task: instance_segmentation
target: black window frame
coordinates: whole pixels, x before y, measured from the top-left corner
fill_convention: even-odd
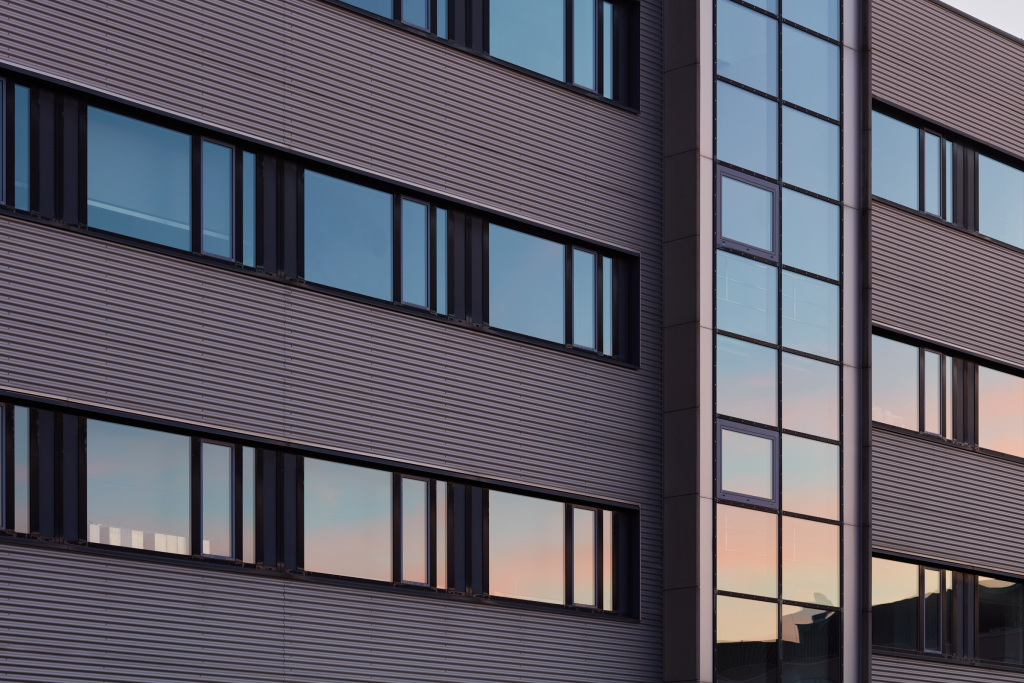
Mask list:
[[[192,528],[193,550],[203,557],[234,561],[243,557],[242,545],[243,541],[241,506],[242,474],[242,445],[228,441],[200,437],[193,439],[191,502],[192,519],[198,522]],[[203,478],[203,469],[204,447],[207,444],[229,448],[230,456],[231,481],[229,506],[231,513],[230,527],[232,535],[230,545],[233,553],[229,556],[218,555],[204,552],[202,545],[203,528],[206,512],[203,505],[203,498],[205,482]]]
[[[717,475],[716,479],[718,499],[777,511],[781,510],[780,463],[781,431],[758,427],[722,417],[716,419],[716,459]],[[773,496],[769,499],[746,495],[726,490],[723,484],[723,440],[722,431],[730,431],[760,438],[771,440],[772,444],[772,486]]]
[[[748,173],[721,164],[717,165],[716,180],[716,243],[718,247],[732,250],[740,254],[759,257],[781,267],[781,240],[780,229],[782,185],[778,182],[770,182]],[[723,235],[723,195],[722,188],[724,177],[770,192],[772,196],[772,249],[769,251],[727,238]]]
[[[194,226],[192,230],[192,251],[208,257],[221,259],[234,263],[241,263],[243,259],[241,254],[242,208],[243,179],[242,174],[242,149],[237,145],[207,134],[193,135],[193,158],[191,183],[193,196],[198,195],[198,203],[193,200],[193,211],[198,206],[198,212],[193,218]],[[225,147],[231,151],[231,209],[230,256],[225,257],[205,250],[204,245],[205,230],[203,209],[205,202],[203,175],[205,147],[206,143]]]

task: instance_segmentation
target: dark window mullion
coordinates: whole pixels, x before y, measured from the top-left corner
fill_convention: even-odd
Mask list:
[[[599,353],[606,353],[604,346],[604,288],[603,284],[604,280],[604,258],[599,254],[597,254],[595,268],[595,331],[596,335],[595,344],[595,350]]]
[[[399,583],[403,580],[402,567],[402,477],[398,472],[392,474],[392,582]]]
[[[190,451],[191,455],[190,466],[190,555],[195,556],[202,556],[202,478],[201,474],[202,464],[202,443],[200,438],[193,436],[190,440]]]
[[[232,497],[231,501],[232,517],[231,527],[232,531],[232,541],[233,557],[240,561],[244,556],[244,534],[243,521],[244,517],[243,502],[244,497],[243,484],[243,453],[241,445],[236,444],[232,445],[232,480],[231,487]]]
[[[191,148],[191,224],[190,228],[191,246],[191,252],[202,254],[202,136],[193,134],[191,138],[192,143]]]
[[[565,245],[565,302],[564,306],[565,314],[565,342],[567,346],[574,346],[573,329],[573,266],[574,248],[570,245]]]
[[[565,24],[565,65],[564,78],[565,82],[571,84],[575,83],[573,58],[574,32],[573,4],[574,0],[564,0]]]
[[[565,605],[573,605],[575,602],[574,587],[573,583],[574,567],[573,568],[574,558],[573,518],[575,506],[568,504],[564,504],[564,511],[565,539],[564,548],[565,555],[564,562],[565,574],[564,578],[565,582]]]
[[[393,290],[392,297],[392,301],[396,303],[401,303],[402,299],[402,289],[401,274],[402,260],[401,256],[402,242],[402,215],[401,196],[397,193],[393,193],[393,255],[392,266],[393,270],[392,285]]]

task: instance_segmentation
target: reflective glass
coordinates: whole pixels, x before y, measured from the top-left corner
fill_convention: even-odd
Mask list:
[[[925,132],[924,150],[925,154],[924,165],[924,179],[925,211],[937,216],[941,215],[941,140],[938,136]]]
[[[777,95],[778,65],[778,21],[728,0],[719,0],[717,7],[717,45],[716,66],[718,75],[771,95]]]
[[[722,491],[769,500],[774,499],[774,482],[775,476],[774,457],[775,442],[771,439],[723,428],[721,432],[721,480]]]
[[[242,240],[243,256],[243,265],[255,268],[255,211],[256,159],[255,154],[248,152],[243,152],[242,157],[242,212],[243,236]]]
[[[828,606],[840,606],[840,527],[787,516],[782,519],[782,573],[783,599]]]
[[[768,190],[724,176],[722,180],[722,199],[721,210],[722,238],[738,242],[769,252],[774,252],[774,194]]]
[[[565,603],[565,535],[564,504],[552,501],[490,490],[488,515],[489,565],[489,591],[491,595],[558,604]]]
[[[778,515],[734,506],[719,504],[717,508],[717,534],[716,577],[718,590],[767,597],[778,597]]]
[[[602,532],[602,569],[603,573],[602,584],[603,599],[602,606],[604,610],[614,610],[614,567],[613,563],[614,553],[613,537],[614,527],[614,513],[606,510],[603,513]]]
[[[782,189],[782,258],[785,265],[833,279],[839,280],[839,258],[840,210],[838,206],[789,189]]]
[[[948,438],[952,438],[953,430],[953,419],[952,415],[953,399],[953,394],[952,390],[953,384],[953,359],[949,356],[945,356],[945,380],[944,384],[945,402],[945,427],[943,435]]]
[[[430,31],[430,0],[402,0],[402,21]]]
[[[565,80],[565,0],[489,0],[489,51],[493,56],[558,80]]]
[[[613,260],[608,257],[602,257],[602,314],[603,354],[612,356],[614,352],[613,331],[614,318],[613,313],[613,275],[614,271]]]
[[[437,313],[444,315],[448,313],[447,295],[448,289],[448,218],[446,209],[436,208],[436,284],[435,282]]]
[[[840,5],[839,0],[783,0],[783,17],[835,40],[839,40],[840,24]]]
[[[87,510],[89,542],[185,555],[192,555],[190,537],[190,487],[191,437],[89,419],[87,423]]]
[[[953,191],[952,187],[953,179],[953,164],[954,152],[953,143],[949,141],[945,141],[945,175],[944,179],[945,193],[945,210],[944,219],[950,222],[954,222],[953,209]]]
[[[1024,247],[1024,172],[979,154],[978,159],[978,216],[980,233],[1018,247]]]
[[[234,154],[231,148],[204,140],[202,147],[202,252],[229,259],[233,257],[233,203],[234,197],[233,178]]]
[[[839,200],[840,184],[840,130],[838,126],[788,107],[783,107],[783,181],[835,200]]]
[[[839,360],[839,345],[840,291],[838,286],[799,274],[783,271],[782,276],[782,322],[783,346],[834,360]]]
[[[782,363],[782,428],[835,440],[839,440],[839,367],[834,365],[783,352]]]
[[[783,100],[837,120],[840,116],[840,52],[838,46],[790,26],[783,25]]]
[[[984,577],[978,577],[978,657],[983,660],[1016,665],[1024,664],[1024,584]]]
[[[1024,457],[1024,378],[997,371],[983,366],[978,366],[978,445],[985,448],[1017,456]]]
[[[782,437],[782,507],[785,511],[839,521],[839,477],[840,451],[838,446],[785,434]]]
[[[872,341],[872,420],[915,431],[919,430],[918,400],[919,386],[919,348],[874,335]]]
[[[440,38],[448,39],[448,0],[436,0],[436,18],[437,22],[436,33]]]
[[[872,115],[872,193],[877,196],[914,209],[919,208],[919,132],[917,128],[874,111]]]
[[[447,495],[448,483],[437,481],[436,487],[436,587],[442,589],[448,588],[448,569],[447,516],[448,518]]]
[[[411,304],[425,308],[429,307],[429,230],[428,205],[408,200],[402,200],[402,232],[401,241],[402,263],[402,301]]]
[[[939,570],[924,569],[924,651],[937,652],[942,652],[942,612],[941,575]]]
[[[392,300],[392,286],[393,198],[391,194],[306,170],[304,174],[304,244],[306,280],[385,300]]]
[[[15,86],[14,91],[14,208],[27,211],[30,209],[30,88],[22,86]]]
[[[232,526],[233,520],[232,508],[233,494],[233,481],[232,450],[229,446],[207,443],[203,443],[202,450],[202,554],[223,557],[234,557]]]
[[[573,603],[581,605],[596,606],[596,511],[573,508]]]
[[[776,267],[718,250],[716,269],[716,320],[718,329],[731,332],[771,343],[776,343],[778,326],[778,272]]]
[[[350,5],[361,8],[388,18],[393,18],[393,9],[392,0],[344,0]]]
[[[428,584],[428,481],[406,478],[402,477],[402,518],[401,522],[402,538],[402,581],[423,584]]]
[[[872,558],[872,633],[873,645],[908,650],[918,650],[919,569],[917,565],[877,558]]]
[[[87,164],[88,204],[88,224],[93,227],[184,250],[191,250],[191,136],[186,134],[95,108],[88,107],[88,160]]]
[[[576,84],[592,90],[597,89],[597,48],[596,44],[597,34],[597,0],[573,0],[573,79]]]
[[[29,449],[29,408],[16,405],[14,409],[14,512],[13,529],[19,533],[29,533],[30,527],[29,482],[30,478]]]
[[[941,395],[940,390],[941,358],[939,354],[925,351],[924,356],[924,394],[923,398],[924,408],[924,431],[934,434],[940,434]]]
[[[717,413],[773,426],[777,425],[777,368],[778,356],[775,350],[717,334]]]
[[[388,472],[311,458],[304,458],[304,568],[308,571],[384,581],[392,581],[392,475]]]
[[[783,683],[838,683],[841,679],[842,625],[841,612],[819,610],[791,605],[782,605],[782,674],[781,679]]]
[[[748,4],[752,5],[773,13],[777,13],[777,0],[748,0]]]
[[[717,153],[720,160],[772,178],[778,178],[778,107],[775,102],[722,82],[717,82]]]
[[[251,447],[243,447],[242,452],[243,465],[242,469],[243,473],[242,491],[243,499],[242,509],[243,563],[255,563],[255,449]]]
[[[614,7],[613,3],[605,1],[601,3],[603,15],[602,54],[603,81],[602,94],[608,98],[615,98],[614,79],[614,36],[615,32],[614,13]]]
[[[779,614],[777,603],[748,600],[719,595],[716,600],[716,680],[722,683],[775,683],[777,679]]]
[[[565,248],[562,244],[492,224],[489,228],[489,322],[490,326],[560,343],[565,343]]]
[[[596,320],[597,316],[596,303],[596,254],[573,249],[573,341],[575,345],[591,349],[596,348],[597,340]]]

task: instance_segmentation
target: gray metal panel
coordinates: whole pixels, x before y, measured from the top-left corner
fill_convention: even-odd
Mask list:
[[[930,0],[872,0],[872,86],[874,96],[893,102],[991,144],[1024,155],[1024,90],[1020,86],[1020,65],[1024,59],[1024,46]]]
[[[872,682],[878,683],[1024,683],[1024,673],[980,668],[971,666],[956,665],[875,654],[872,658]]]

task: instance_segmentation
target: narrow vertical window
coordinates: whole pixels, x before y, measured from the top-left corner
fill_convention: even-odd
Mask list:
[[[446,482],[437,481],[436,486],[435,513],[436,517],[436,534],[435,538],[436,550],[436,587],[445,590],[448,586],[448,579],[447,504],[447,492],[448,486]]]
[[[255,449],[251,447],[242,447],[242,508],[243,562],[248,563],[255,563]]]
[[[596,606],[596,511],[573,507],[573,604],[588,606]]]
[[[489,591],[491,595],[565,605],[565,507],[563,503],[490,490],[488,516],[488,551]]]
[[[923,398],[924,422],[924,431],[934,434],[939,434],[941,429],[940,421],[941,409],[940,377],[941,371],[941,356],[935,352],[924,351],[924,394]]]
[[[402,0],[402,21],[423,29],[429,30],[430,18],[430,0]]]
[[[924,612],[924,650],[930,652],[942,652],[942,633],[941,574],[939,570],[929,569],[924,569],[924,598],[923,602]]]
[[[490,0],[488,9],[489,23],[489,52],[495,57],[561,81],[566,79],[565,67],[566,55],[566,3],[562,0]]]
[[[945,420],[943,436],[947,438],[953,438],[953,358],[947,355],[945,359],[944,388],[945,407],[944,414]]]
[[[601,4],[603,16],[601,46],[602,70],[602,93],[606,98],[615,99],[614,74],[615,55],[614,50],[614,35],[615,31],[614,16],[614,4],[603,0]]]
[[[602,603],[603,609],[611,611],[615,609],[614,598],[614,526],[615,517],[613,512],[606,510],[602,512],[603,517],[602,524]]]
[[[925,133],[925,143],[924,150],[925,154],[924,165],[924,210],[938,217],[941,213],[941,176],[942,172],[941,159],[941,139],[936,135],[929,133]]]
[[[919,154],[920,136],[917,128],[874,111],[872,115],[872,194],[913,209],[919,209]]]
[[[429,240],[428,204],[402,199],[402,226],[401,241],[402,263],[402,302],[425,308],[429,308]]]
[[[596,297],[595,284],[596,256],[592,253],[574,249],[573,254],[573,341],[574,345],[590,349],[596,349]]]
[[[918,628],[920,603],[919,588],[919,569],[917,565],[878,558],[872,558],[872,637],[873,645],[906,650],[918,650]]]
[[[488,247],[488,301],[490,326],[539,338],[561,344],[565,343],[565,273],[566,263],[565,246],[556,242],[499,226],[490,223]]]
[[[775,681],[777,677],[778,661],[779,608],[777,603],[757,601],[719,595],[716,600],[716,679],[721,683],[748,683],[752,681],[763,682]]]
[[[918,401],[919,387],[919,348],[877,336],[872,336],[872,420],[915,431],[919,431]]]
[[[944,163],[945,171],[944,175],[945,219],[950,222],[954,222],[953,209],[953,160],[954,152],[953,143],[948,140],[944,142],[945,148]]]
[[[596,32],[597,16],[596,12],[597,0],[573,0],[573,79],[576,84],[591,90],[595,90],[597,86],[596,77]]]
[[[202,450],[202,554],[220,557],[233,557],[233,481],[232,447],[226,445],[203,442]]]
[[[256,204],[255,200],[256,176],[256,154],[248,152],[242,152],[242,236],[243,265],[255,268],[255,214]]]
[[[202,249],[204,253],[229,259],[233,258],[234,213],[233,209],[234,189],[234,150],[229,147],[204,140],[202,146]]]
[[[406,583],[428,584],[428,530],[429,526],[428,509],[428,481],[402,477],[402,519],[401,523],[402,537],[402,581]]]
[[[979,365],[977,377],[978,443],[980,447],[1024,458],[1024,378],[995,370]]]
[[[436,34],[443,39],[448,39],[448,0],[436,0]]]
[[[1024,171],[999,162],[979,153],[978,158],[978,220],[980,233],[1018,247],[1024,247]]]
[[[14,480],[13,484],[14,506],[14,512],[13,529],[19,533],[29,533],[29,408],[17,406],[14,409]]]
[[[978,658],[987,661],[1018,665],[1024,664],[1024,583],[1019,583],[979,576],[977,587]]]
[[[448,303],[447,299],[448,291],[448,217],[446,209],[436,208],[436,270],[435,274],[436,312],[445,316],[448,312]]]
[[[14,91],[14,205],[16,209],[28,211],[30,207],[30,107],[30,88],[23,86],[15,86]]]
[[[613,279],[614,269],[612,257],[602,257],[602,350],[605,355],[614,355],[613,328],[614,320],[613,311]]]

